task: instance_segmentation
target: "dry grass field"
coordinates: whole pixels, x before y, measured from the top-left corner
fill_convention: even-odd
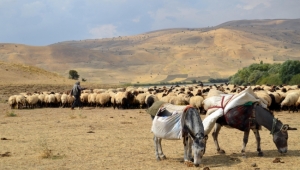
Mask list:
[[[6,102],[10,95],[22,92],[47,91],[53,91],[57,92],[69,90],[74,85],[74,80],[69,80],[37,68],[16,64],[8,65],[4,62],[4,67],[0,68],[2,79],[0,87],[0,169],[97,169],[194,169],[194,167],[189,167],[183,163],[183,146],[182,141],[169,141],[165,140],[162,142],[164,151],[168,159],[157,163],[154,154],[154,147],[152,139],[150,116],[143,109],[125,110],[115,110],[111,108],[87,108],[72,111],[68,108],[43,108],[16,110],[11,110]],[[299,169],[300,145],[300,131],[293,131],[289,132],[289,152],[285,155],[279,154],[267,129],[261,130],[263,157],[257,157],[254,135],[251,133],[247,149],[247,158],[243,158],[240,152],[242,144],[243,133],[234,129],[222,128],[219,138],[221,147],[226,151],[226,155],[217,155],[215,148],[210,134],[208,140],[207,149],[200,168],[207,167],[211,169],[253,169],[257,168],[263,169]],[[299,128],[300,113],[275,112],[276,117],[293,127]],[[82,87],[95,88],[116,88],[118,85],[94,84],[82,82]],[[281,158],[283,163],[273,163],[274,158]],[[252,167],[252,163],[256,163],[257,167]],[[23,77],[31,74],[30,78]]]
[[[150,131],[151,125],[150,117],[143,109],[125,110],[115,110],[111,108],[91,108],[87,107],[80,110],[77,109],[72,111],[68,108],[51,108],[15,110],[11,110],[7,103],[0,103],[0,169],[23,169],[125,169],[195,169],[195,167],[189,167],[183,163],[183,145],[181,140],[162,140],[163,149],[168,159],[158,162],[156,161],[154,153],[153,136]],[[234,169],[245,170],[258,168],[262,170],[273,169],[285,169],[294,170],[299,169],[300,165],[299,161],[300,155],[300,131],[289,131],[289,149],[287,154],[283,155],[278,153],[269,131],[263,128],[261,132],[262,141],[261,146],[264,153],[264,157],[258,157],[256,151],[256,145],[254,136],[251,132],[247,150],[247,158],[242,157],[240,152],[242,144],[243,133],[237,130],[223,127],[221,131],[219,137],[220,146],[226,151],[226,155],[220,155],[216,153],[211,135],[209,135],[206,152],[201,165],[198,169],[202,169],[208,166],[211,170],[228,169]],[[299,128],[300,117],[299,113],[277,112],[275,114],[279,119],[293,127]],[[277,158],[281,158],[281,163],[272,163]],[[251,166],[255,163],[256,167]]]

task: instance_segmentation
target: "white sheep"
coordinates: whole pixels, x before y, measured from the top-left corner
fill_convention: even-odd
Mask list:
[[[134,100],[134,96],[130,91],[127,91],[123,92],[117,92],[115,96],[115,103],[118,108],[122,107],[123,109],[127,108],[131,108],[129,107],[132,106]]]
[[[38,97],[39,101],[38,102],[41,108],[42,106],[43,108],[45,101],[45,95],[43,94],[39,94]]]
[[[103,93],[107,91],[104,89],[93,89],[93,92],[96,93]]]
[[[92,93],[94,91],[90,89],[86,89],[81,91],[83,92],[81,93]]]
[[[145,93],[139,93],[136,97],[137,102],[138,100],[139,108],[145,108],[146,104],[145,101],[147,94]]]
[[[11,109],[15,108],[16,104],[17,106],[16,97],[18,95],[13,95],[9,97],[8,102],[11,108]]]
[[[204,109],[203,104],[204,98],[201,96],[192,96],[190,99],[189,104],[198,109],[200,114],[201,113],[205,110]]]
[[[94,93],[90,93],[88,96],[88,102],[90,106],[96,106],[96,95],[98,94]]]
[[[59,108],[62,104],[61,99],[61,94],[59,93],[55,93],[54,96],[55,94],[56,104],[58,104]]]
[[[54,94],[48,94],[50,95],[46,95],[45,98],[45,102],[48,107],[53,107],[56,103],[56,98]]]
[[[280,104],[283,99],[281,95],[280,97],[280,94],[276,92],[269,92],[269,96],[271,97],[272,101],[270,107],[269,105],[269,109],[273,111],[273,110],[278,111],[280,111]]]
[[[181,93],[176,96],[172,97],[169,101],[169,103],[176,105],[188,105],[189,103],[190,97],[188,95]]]
[[[165,96],[161,98],[160,101],[167,102],[167,103],[171,103],[171,99],[172,101],[174,97],[175,98],[177,96]]]
[[[298,106],[300,105],[300,97],[299,97],[296,103],[296,107],[298,110]]]
[[[272,103],[272,100],[268,93],[264,90],[260,90],[258,91],[253,92],[256,94],[258,98],[259,98],[264,102],[262,103],[266,104],[269,108]]]
[[[298,109],[296,107],[295,109],[296,103],[298,100],[300,95],[299,92],[290,92],[292,93],[288,93],[285,98],[281,103],[281,108],[284,108],[282,107],[287,106],[289,109],[289,113],[292,108],[293,112]]]
[[[210,89],[210,90],[207,95],[206,98],[208,98],[214,96],[220,96],[220,94],[226,94],[224,92],[214,89]]]
[[[65,93],[64,92],[61,96],[61,106],[62,108],[66,106],[68,102],[68,95]]]
[[[69,107],[71,107],[75,99],[75,97],[70,95],[67,95],[67,103]]]
[[[151,106],[152,106],[153,103],[160,100],[158,98],[156,95],[152,94],[147,94],[145,100],[145,102],[148,108]]]
[[[114,109],[115,109],[116,105],[116,98],[115,100],[116,93],[112,91],[107,92],[110,94],[111,99],[111,103]]]
[[[88,97],[89,93],[82,93],[80,96],[80,98],[82,105],[87,105],[88,103]]]
[[[99,104],[101,108],[102,107],[103,107],[109,104],[110,102],[110,100],[111,98],[109,93],[99,93],[101,94],[97,94],[96,97],[96,108]]]
[[[25,106],[26,102],[25,96],[23,95],[17,95],[16,97],[17,109],[23,108]]]
[[[39,98],[38,100],[38,95],[29,95],[26,97],[26,101],[27,103],[29,108],[34,109],[32,108],[36,107],[37,102],[38,104]]]

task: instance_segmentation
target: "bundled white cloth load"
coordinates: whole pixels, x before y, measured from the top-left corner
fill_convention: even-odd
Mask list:
[[[205,135],[208,135],[212,129],[217,119],[231,109],[237,106],[242,105],[248,102],[259,102],[259,103],[262,107],[267,108],[267,105],[261,101],[253,91],[251,87],[248,87],[243,91],[237,94],[221,94],[217,96],[213,96],[208,98],[204,100],[204,106],[207,111],[206,117],[203,121],[204,131]]]
[[[174,105],[167,103],[166,103],[159,109],[154,119],[153,119],[151,131],[153,132],[156,137],[166,139],[173,140],[177,140],[182,138],[182,127],[181,122],[182,116],[184,111],[187,106],[182,106]]]

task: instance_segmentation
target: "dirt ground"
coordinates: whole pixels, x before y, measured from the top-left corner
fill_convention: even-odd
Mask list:
[[[68,108],[42,108],[18,110],[11,110],[7,103],[0,103],[0,169],[23,169],[121,169],[193,169],[196,167],[189,167],[183,163],[183,145],[181,140],[162,140],[163,150],[168,159],[158,162],[155,159],[154,147],[152,139],[154,135],[150,132],[151,124],[150,116],[143,109],[125,110],[115,110],[111,108],[87,108],[72,110]],[[240,152],[242,144],[243,133],[235,129],[224,128],[221,131],[219,137],[220,146],[227,152],[223,155],[217,155],[211,135],[209,137],[205,154],[201,166],[195,169],[202,169],[206,167],[213,169],[251,169],[260,168],[261,170],[268,169],[300,169],[300,133],[299,131],[289,131],[289,149],[286,155],[279,154],[268,130],[263,128],[261,132],[262,141],[261,146],[264,153],[264,157],[257,157],[256,144],[253,134],[251,132],[247,150],[247,157],[243,158]],[[275,114],[279,119],[293,127],[299,128],[300,114],[298,113],[277,112]],[[273,163],[274,158],[281,158],[281,163]],[[256,167],[251,166],[255,163]]]

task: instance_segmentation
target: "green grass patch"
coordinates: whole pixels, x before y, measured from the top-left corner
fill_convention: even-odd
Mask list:
[[[10,111],[9,113],[9,110],[6,114],[7,117],[17,117],[18,115],[13,112],[15,111]]]

